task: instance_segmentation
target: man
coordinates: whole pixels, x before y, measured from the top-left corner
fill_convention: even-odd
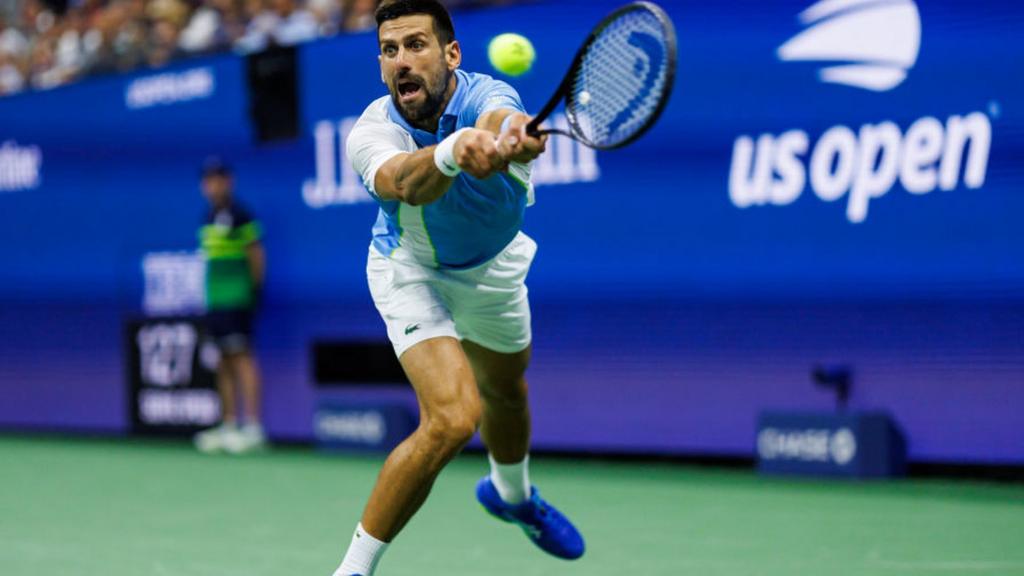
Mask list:
[[[526,135],[527,116],[516,92],[504,82],[458,70],[462,55],[448,13],[436,0],[396,0],[383,3],[376,12],[382,78],[391,94],[372,102],[354,127],[346,143],[349,159],[380,206],[367,263],[369,287],[401,363],[417,395],[421,411],[420,427],[391,453],[383,467],[345,557],[334,576],[370,576],[387,546],[424,502],[438,473],[469,441],[479,426],[492,469],[477,485],[477,498],[489,513],[520,526],[534,543],[555,556],[573,560],[583,554],[585,543],[575,527],[532,488],[527,471],[530,422],[524,373],[530,357],[530,312],[524,280],[537,247],[520,229],[530,189],[528,164],[544,151],[545,139]]]
[[[206,260],[206,328],[221,354],[216,376],[222,407],[222,423],[218,427],[199,433],[194,440],[197,448],[203,452],[227,451],[235,454],[260,449],[266,443],[260,416],[261,385],[259,372],[251,349],[253,313],[261,293],[264,279],[265,259],[259,223],[233,198],[233,178],[229,167],[216,158],[211,158],[203,166],[201,188],[211,208],[199,233],[200,244]],[[236,416],[236,396],[241,396],[245,425],[239,426]]]

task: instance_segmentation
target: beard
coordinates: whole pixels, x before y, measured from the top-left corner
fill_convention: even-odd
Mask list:
[[[442,72],[433,78],[434,82],[429,82],[422,77],[411,74],[403,74],[396,78],[390,89],[392,99],[395,106],[410,124],[421,124],[439,116],[442,108],[445,103],[445,94],[451,77],[453,73],[445,68]],[[399,86],[404,82],[414,82],[419,85],[424,94],[422,101],[418,102],[402,103],[400,99],[400,91]]]

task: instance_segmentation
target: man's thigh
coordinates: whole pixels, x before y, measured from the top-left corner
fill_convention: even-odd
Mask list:
[[[436,337],[418,342],[407,349],[400,357],[400,362],[416,393],[425,417],[431,417],[440,411],[451,410],[475,413],[479,411],[479,395],[470,363],[459,341],[452,337]]]
[[[530,361],[532,350],[530,346],[520,351],[511,353],[504,353],[493,350],[473,341],[464,339],[461,344],[471,366],[478,385],[487,397],[498,395],[502,397],[517,396],[526,396],[525,373]]]

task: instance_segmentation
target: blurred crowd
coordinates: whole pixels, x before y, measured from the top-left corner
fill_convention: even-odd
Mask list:
[[[231,50],[243,53],[255,52],[273,45],[291,45],[342,32],[372,29],[375,25],[373,14],[378,0],[0,0],[0,95],[35,89],[46,89],[69,83],[88,75],[160,66],[180,57]],[[512,3],[516,0],[443,0],[451,8]]]

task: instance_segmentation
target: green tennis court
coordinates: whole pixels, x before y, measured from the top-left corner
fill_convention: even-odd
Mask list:
[[[762,479],[750,472],[682,466],[535,458],[533,478],[550,499],[572,515],[588,539],[588,553],[575,564],[552,559],[535,550],[516,529],[486,517],[471,495],[474,484],[487,468],[480,455],[465,455],[446,469],[426,506],[384,558],[378,572],[386,576],[674,575],[735,576],[959,574],[1005,576],[1024,573],[1024,486],[927,480],[880,483],[852,483]],[[283,448],[246,458],[201,456],[184,443],[46,438],[0,437],[0,573],[6,576],[70,575],[79,576],[197,576],[330,575],[343,555],[380,462],[377,458],[328,456],[305,448]]]

